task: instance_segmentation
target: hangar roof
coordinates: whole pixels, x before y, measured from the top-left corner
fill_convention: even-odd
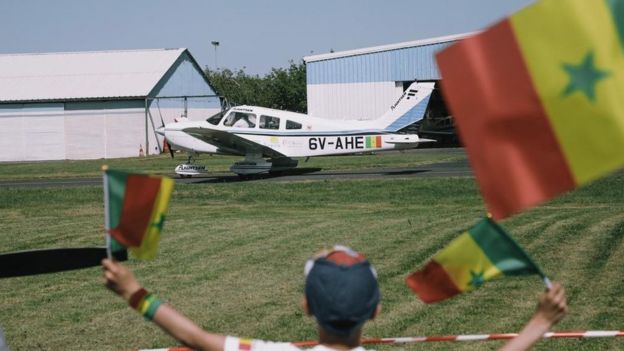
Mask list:
[[[320,84],[324,85],[358,83],[411,81],[416,80],[440,80],[440,74],[435,59],[435,54],[446,47],[457,41],[467,37],[475,33],[464,33],[440,37],[353,50],[304,57],[306,64],[306,78],[308,86]]]
[[[169,49],[135,50],[113,51],[51,53],[29,54],[0,54],[0,102],[23,102],[65,100],[145,98],[153,90],[182,54],[188,50],[183,48]]]
[[[476,33],[473,32],[457,34],[433,38],[423,39],[419,40],[372,47],[322,54],[307,56],[303,58],[306,63],[311,62],[341,58],[351,56],[362,55],[386,51],[436,44],[455,41],[462,39],[474,34]]]

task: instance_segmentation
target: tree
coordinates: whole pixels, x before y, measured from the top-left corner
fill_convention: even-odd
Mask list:
[[[248,75],[241,69],[235,72],[228,69],[214,71],[206,68],[206,73],[211,84],[219,95],[226,98],[231,105],[241,105],[245,104],[305,113],[307,112],[306,81],[306,68],[303,62],[297,64],[291,61],[289,68],[273,68],[270,73],[263,77],[256,75]]]

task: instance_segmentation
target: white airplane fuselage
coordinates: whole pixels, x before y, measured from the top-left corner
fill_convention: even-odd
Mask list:
[[[374,152],[413,148],[421,142],[433,141],[426,139],[421,139],[415,134],[397,134],[397,130],[422,118],[433,86],[432,82],[418,85],[414,83],[392,107],[389,112],[374,121],[338,121],[309,116],[304,114],[252,106],[238,106],[211,117],[204,121],[188,121],[168,124],[158,129],[158,133],[164,136],[172,149],[185,151],[191,154],[207,153],[218,154],[229,154],[245,156],[243,171],[233,166],[232,171],[241,174],[260,173],[272,170],[271,165],[278,164],[277,160],[285,160],[294,158]],[[297,164],[293,159],[294,163],[282,162],[282,168],[293,168]],[[253,162],[259,166],[254,170]]]

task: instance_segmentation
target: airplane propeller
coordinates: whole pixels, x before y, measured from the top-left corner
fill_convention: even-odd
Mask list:
[[[168,143],[165,137],[165,127],[164,125],[156,129],[156,133],[159,135],[163,136],[164,140],[164,143]],[[174,152],[169,143],[169,152],[171,156],[171,158],[174,158]]]
[[[169,152],[172,159],[174,159],[174,151],[169,144]]]

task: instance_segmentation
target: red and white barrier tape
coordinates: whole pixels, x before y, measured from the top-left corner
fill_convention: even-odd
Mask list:
[[[475,341],[498,340],[503,340],[512,339],[518,335],[517,333],[503,333],[501,334],[483,334],[461,335],[434,336],[412,337],[382,338],[369,338],[360,340],[362,344],[396,344],[409,343],[430,342],[453,341]],[[616,337],[620,337],[624,336],[624,331],[612,331],[590,330],[591,331],[567,332],[549,332],[544,334],[542,338],[593,338]],[[173,348],[151,349],[134,349],[125,351],[192,351],[191,349],[183,347],[175,347]],[[293,345],[300,347],[312,347],[317,345],[319,341],[300,341],[298,342],[293,342]]]

